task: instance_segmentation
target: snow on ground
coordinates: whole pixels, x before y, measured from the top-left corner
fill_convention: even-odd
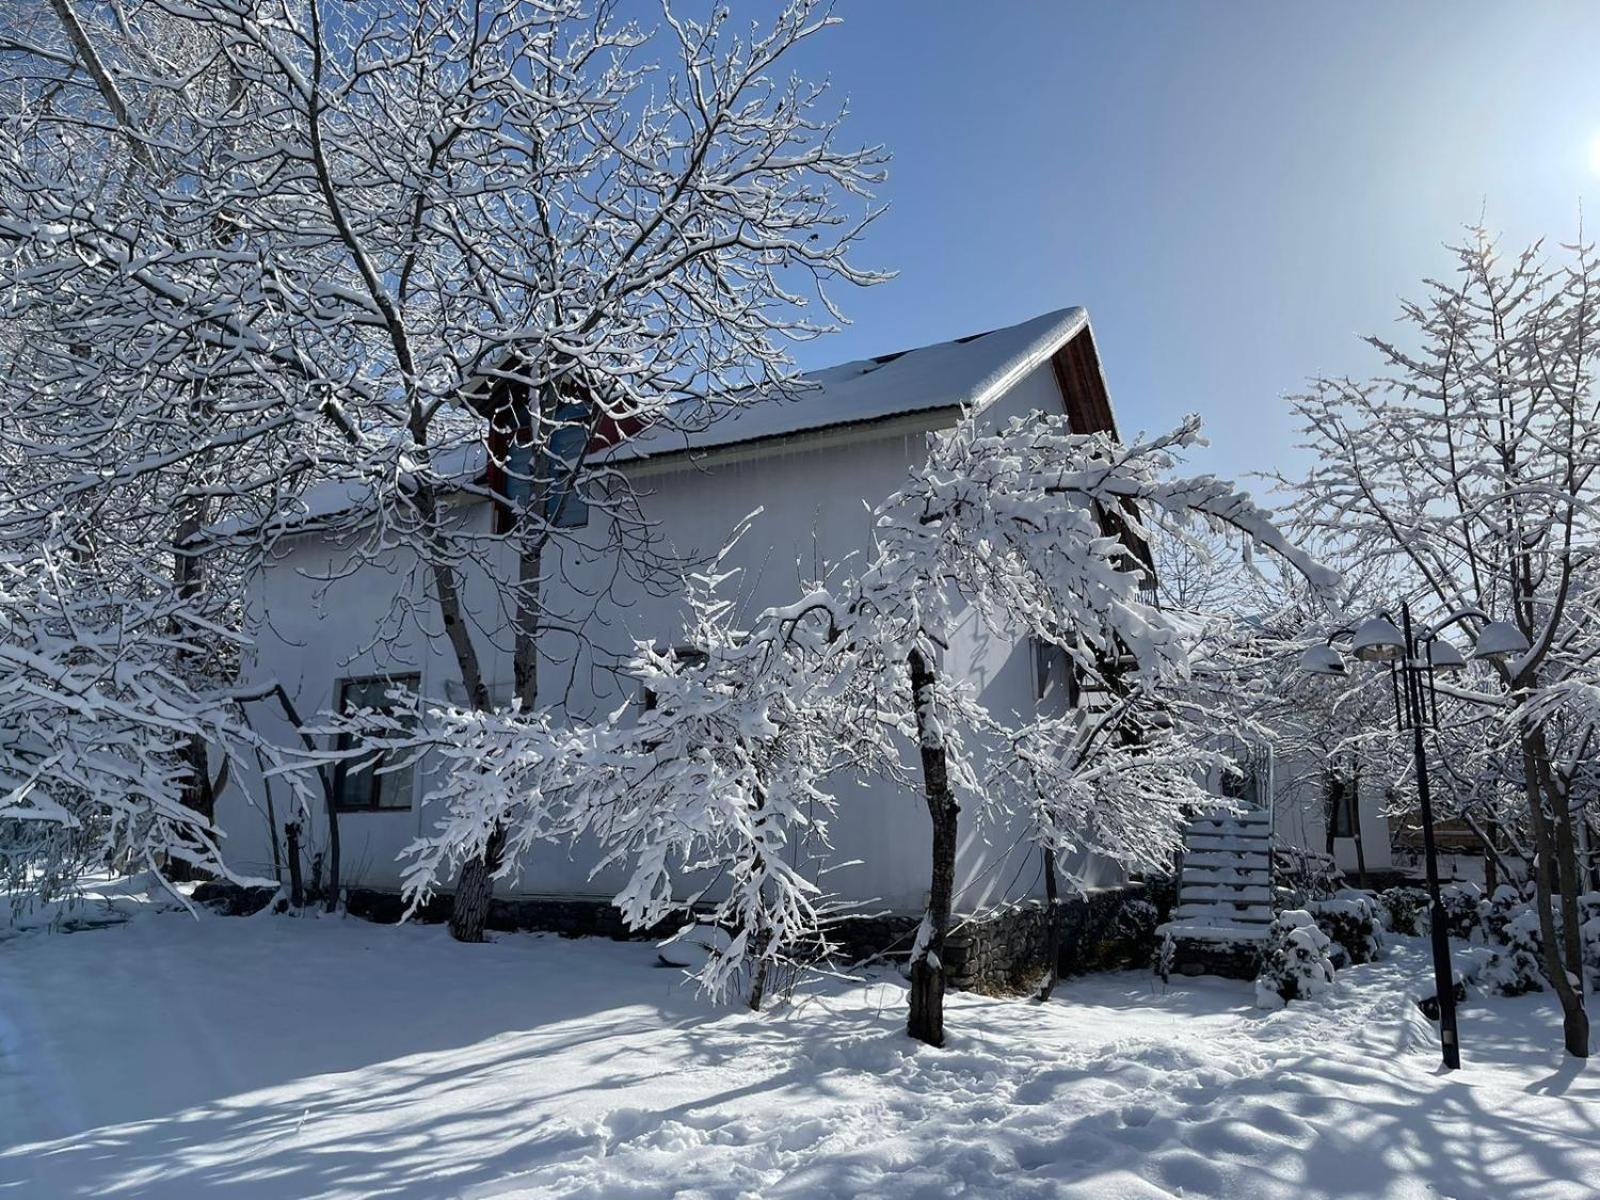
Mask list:
[[[1163,995],[1142,972],[1069,980],[1049,1005],[955,995],[946,1050],[920,1048],[903,1037],[904,987],[895,976],[839,984],[777,1017],[706,1008],[645,945],[513,935],[488,946],[455,945],[441,928],[379,926],[351,920],[146,913],[115,927],[70,933],[23,932],[0,942],[0,1197],[461,1197],[474,1198],[1035,1197],[1152,1198],[1405,1197],[1592,1198],[1600,1185],[1600,1067],[1578,1068],[1559,1054],[1554,1009],[1542,996],[1472,1004],[1460,1014],[1467,1071],[1441,1077],[1431,1029],[1407,999],[1427,973],[1422,944],[1405,943],[1388,962],[1345,972],[1330,998],[1266,1014],[1252,1008],[1247,983],[1177,980]]]

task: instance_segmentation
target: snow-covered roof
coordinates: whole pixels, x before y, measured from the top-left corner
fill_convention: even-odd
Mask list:
[[[981,408],[1051,356],[1088,324],[1088,312],[1079,306],[1049,312],[1016,325],[914,349],[841,364],[797,376],[793,388],[757,402],[723,411],[697,428],[662,428],[635,436],[617,450],[614,459],[630,459],[758,441],[919,412],[957,407]]]
[[[702,423],[678,422],[633,436],[606,455],[614,463],[772,440],[813,431],[868,423],[892,417],[964,407],[981,410],[1088,327],[1088,313],[1081,307],[1068,307],[1043,314],[1022,323],[919,348],[846,363],[797,375],[793,387],[752,403],[723,407]],[[371,490],[358,481],[330,480],[308,487],[292,514],[278,514],[270,524],[280,530],[314,527],[320,520],[364,505]],[[476,441],[440,448],[432,461],[435,471],[464,483],[480,476],[487,466],[487,446]],[[245,532],[246,523],[229,520],[212,527],[212,535],[224,537]]]

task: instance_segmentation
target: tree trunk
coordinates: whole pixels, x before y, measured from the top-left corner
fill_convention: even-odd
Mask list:
[[[1570,973],[1582,980],[1582,940],[1577,896],[1582,889],[1570,806],[1566,790],[1558,785],[1548,765],[1548,760],[1542,758],[1540,765],[1542,788],[1549,799],[1553,838],[1556,852],[1556,877],[1560,891],[1559,900],[1562,919],[1563,949]]]
[[[912,965],[908,1030],[909,1036],[934,1046],[944,1045],[944,1011],[945,976],[943,958],[953,898],[959,809],[950,788],[945,746],[929,716],[933,698],[934,672],[919,649],[909,655],[910,675],[926,801],[932,823],[932,869],[925,925]]]
[[[1037,1000],[1044,1001],[1049,999],[1058,980],[1060,947],[1060,922],[1058,904],[1058,886],[1055,851],[1046,847],[1042,852],[1047,911],[1046,916],[1047,925],[1045,974],[1037,994]]]
[[[768,939],[765,930],[758,932],[755,941],[757,955],[756,964],[752,977],[748,998],[748,1005],[751,1011],[760,1012],[766,994],[769,975],[770,961],[766,956],[765,952]]]
[[[538,684],[537,635],[539,620],[538,590],[544,538],[540,536],[519,555],[519,581],[514,633],[513,662],[513,691],[525,712],[531,711],[537,699]],[[492,894],[494,872],[499,869],[507,833],[497,825],[487,840],[484,853],[465,862],[458,877],[450,924],[451,937],[464,942],[482,943]],[[473,692],[473,706],[480,712],[491,707],[488,691],[481,683]]]
[[[1541,951],[1545,971],[1562,1007],[1564,1045],[1568,1054],[1580,1058],[1588,1057],[1589,1024],[1581,993],[1572,983],[1573,978],[1581,978],[1581,964],[1578,973],[1569,973],[1556,932],[1552,909],[1554,885],[1552,864],[1556,858],[1556,841],[1547,812],[1537,756],[1543,745],[1532,732],[1523,734],[1525,785],[1536,854],[1535,887],[1535,906],[1540,929]]]
[[[1362,820],[1362,797],[1361,776],[1358,765],[1352,772],[1349,796],[1351,807],[1351,820],[1357,860],[1358,886],[1364,889],[1367,885],[1367,868],[1365,859]]]
[[[341,885],[341,835],[338,806],[331,778],[331,769],[326,765],[318,765],[317,776],[324,801],[328,838],[328,855],[329,889],[325,904],[326,912],[336,911]],[[310,751],[316,751],[315,741],[306,731],[296,708],[280,682],[274,682],[270,691],[257,698],[275,697],[287,720],[294,726],[303,745]],[[296,824],[297,835],[300,827]]]
[[[486,841],[484,852],[464,863],[456,888],[450,923],[451,936],[459,941],[476,943],[485,941],[484,933],[492,899],[493,875],[500,865],[506,839],[503,831],[496,827]]]
[[[301,870],[300,827],[299,822],[289,822],[284,827],[290,884],[290,902],[297,910],[303,907],[305,896]]]

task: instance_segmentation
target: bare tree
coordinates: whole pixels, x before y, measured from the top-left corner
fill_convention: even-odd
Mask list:
[[[654,30],[572,0],[429,4],[144,0],[92,13],[50,0],[51,26],[27,9],[5,39],[19,115],[3,126],[0,221],[9,290],[60,335],[29,361],[31,391],[42,399],[92,390],[113,414],[134,410],[151,366],[193,388],[200,407],[189,423],[170,425],[159,461],[170,473],[214,461],[222,473],[197,506],[178,506],[174,536],[186,563],[221,550],[248,563],[293,531],[319,527],[342,537],[350,569],[403,552],[394,623],[447,641],[468,707],[537,700],[540,644],[551,624],[542,582],[564,553],[613,555],[646,577],[664,568],[627,481],[607,460],[633,434],[693,430],[788,377],[787,344],[825,332],[838,317],[827,288],[882,278],[850,264],[850,253],[873,214],[868,193],[885,159],[880,149],[840,147],[826,87],[783,73],[794,51],[835,21],[817,0],[797,0],[741,34],[722,7],[698,21],[665,6]],[[502,838],[462,870],[453,933],[479,940]],[[512,696],[496,696],[484,664],[488,623],[512,629]],[[493,578],[496,613],[473,613],[462,595],[478,563],[514,563]],[[143,447],[117,475],[142,474],[152,460]],[[95,131],[95,155],[74,153],[84,127]],[[581,507],[594,528],[579,537],[570,518]],[[506,514],[486,526],[476,500]]]
[[[1600,640],[1594,603],[1595,471],[1600,464],[1600,418],[1592,373],[1600,344],[1600,275],[1589,245],[1571,246],[1551,265],[1537,246],[1506,260],[1480,230],[1455,252],[1460,272],[1456,283],[1429,282],[1425,298],[1403,308],[1415,340],[1409,347],[1372,337],[1387,372],[1373,381],[1322,380],[1295,404],[1318,464],[1297,487],[1296,515],[1310,534],[1370,558],[1387,558],[1412,595],[1446,612],[1474,605],[1516,626],[1532,649],[1492,670],[1502,693],[1500,745],[1511,746],[1531,832],[1546,973],[1563,1006],[1565,1047],[1572,1056],[1587,1056],[1589,1024],[1583,1001],[1577,896],[1582,884],[1576,851],[1586,798],[1571,782],[1592,753],[1593,726],[1589,718]]]

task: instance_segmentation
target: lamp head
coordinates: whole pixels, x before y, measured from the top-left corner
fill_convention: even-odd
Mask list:
[[[1530,648],[1528,640],[1513,623],[1505,621],[1491,621],[1482,628],[1478,635],[1474,652],[1474,658],[1497,662],[1502,662],[1527,653]]]
[[[1333,646],[1325,644],[1318,644],[1309,647],[1304,651],[1300,659],[1300,670],[1313,675],[1343,677],[1347,672],[1346,665],[1342,656]]]
[[[1458,648],[1450,642],[1436,639],[1428,643],[1427,659],[1434,671],[1450,671],[1462,669],[1467,666],[1467,661]]]
[[[1374,616],[1361,623],[1355,631],[1352,640],[1352,652],[1357,659],[1367,662],[1391,662],[1399,660],[1405,652],[1405,640],[1400,630],[1386,617]]]

